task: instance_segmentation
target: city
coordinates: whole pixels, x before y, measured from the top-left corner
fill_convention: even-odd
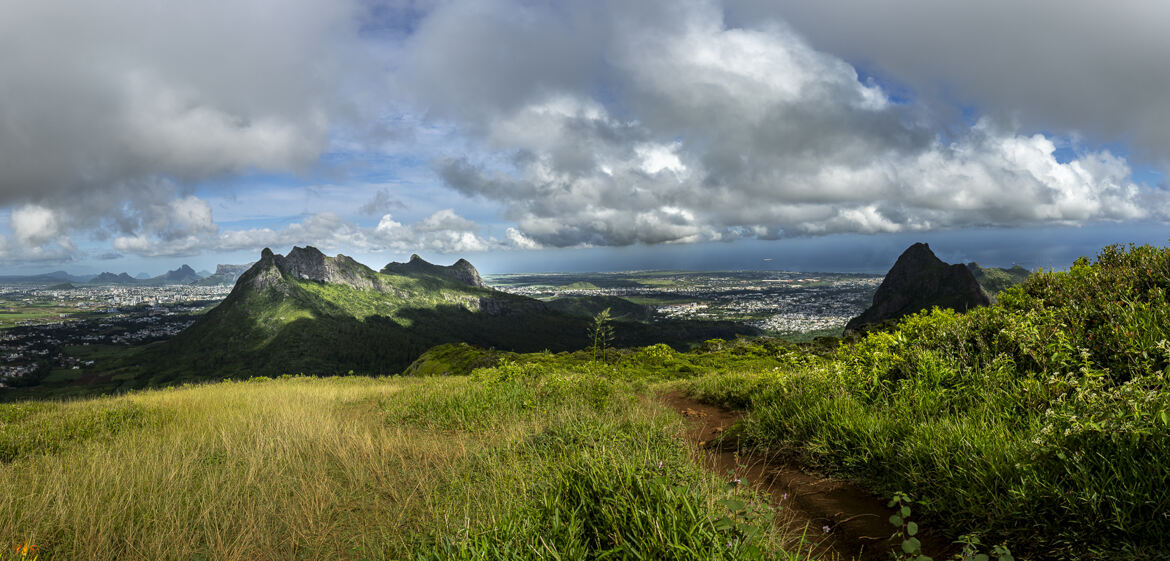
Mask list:
[[[646,272],[549,275],[497,275],[488,277],[487,282],[497,289],[545,300],[582,296],[616,296],[651,307],[656,317],[664,318],[742,321],[774,335],[811,333],[839,335],[846,322],[866,308],[883,277],[879,275],[787,272],[783,271],[736,271],[732,272]]]
[[[168,339],[189,326],[199,314],[223,299],[231,290],[230,286],[167,285],[163,286],[100,286],[57,288],[31,288],[23,286],[0,286],[0,387],[32,378],[34,374],[43,374],[45,380],[68,379],[93,363],[92,356],[109,347],[124,347]]]

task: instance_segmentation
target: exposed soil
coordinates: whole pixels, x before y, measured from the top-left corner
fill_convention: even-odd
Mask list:
[[[780,460],[739,454],[735,443],[719,437],[743,417],[743,413],[701,403],[677,391],[662,396],[665,402],[688,419],[690,426],[688,435],[704,453],[707,467],[730,478],[745,478],[749,484],[771,496],[771,504],[780,508],[777,521],[788,526],[792,535],[804,535],[818,555],[833,558],[866,561],[889,560],[891,550],[901,552],[901,541],[889,539],[895,530],[888,520],[894,511],[886,506],[886,500],[851,482],[817,475],[794,464]],[[923,543],[923,553],[942,560],[948,548],[948,541],[935,533],[923,532],[918,536]]]

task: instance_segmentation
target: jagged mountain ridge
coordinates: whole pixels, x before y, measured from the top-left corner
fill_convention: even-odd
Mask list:
[[[407,263],[391,262],[384,267],[381,272],[385,274],[396,274],[409,276],[416,274],[428,274],[451,279],[477,288],[487,288],[475,267],[465,259],[460,259],[450,266],[441,266],[429,263],[416,254],[412,254]]]
[[[951,265],[940,260],[925,243],[915,243],[901,254],[875,293],[872,305],[861,314],[847,322],[845,333],[858,331],[868,326],[903,317],[935,306],[963,311],[972,307],[991,304],[991,297],[976,280],[968,267],[960,264]]]
[[[329,257],[312,247],[297,247],[284,256],[265,248],[260,259],[241,275],[228,297],[173,340],[163,345],[175,364],[187,363],[195,369],[230,376],[252,374],[313,373],[332,374],[349,372],[386,374],[398,372],[425,350],[438,343],[466,341],[488,346],[525,349],[562,348],[555,339],[570,339],[579,326],[567,326],[538,301],[460,282],[437,269],[445,269],[424,262],[401,274],[380,273],[344,255]],[[186,377],[181,369],[171,368],[176,377]]]

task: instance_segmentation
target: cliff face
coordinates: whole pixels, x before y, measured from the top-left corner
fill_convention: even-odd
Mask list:
[[[992,300],[965,265],[950,265],[938,259],[926,244],[916,242],[900,256],[875,293],[872,306],[846,324],[846,333],[857,331],[867,326],[902,317],[936,306],[964,311],[976,306],[989,305]]]
[[[381,284],[377,280],[372,270],[349,257],[340,254],[332,258],[326,256],[314,247],[308,246],[303,248],[294,247],[287,256],[274,256],[276,267],[299,280],[308,280],[331,284],[340,284],[363,290],[381,290]]]

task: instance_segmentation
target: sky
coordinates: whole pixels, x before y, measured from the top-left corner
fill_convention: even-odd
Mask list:
[[[189,263],[197,269],[254,261],[265,246],[283,254],[296,244],[351,256],[376,268],[414,253],[443,264],[465,257],[486,273],[655,269],[768,269],[881,272],[912,242],[927,241],[943,260],[1058,269],[1111,243],[1167,243],[1170,217],[1170,71],[1169,2],[1073,0],[942,2],[935,0],[578,0],[209,0],[202,2],[0,0],[0,271],[0,275],[48,271],[158,273]]]

